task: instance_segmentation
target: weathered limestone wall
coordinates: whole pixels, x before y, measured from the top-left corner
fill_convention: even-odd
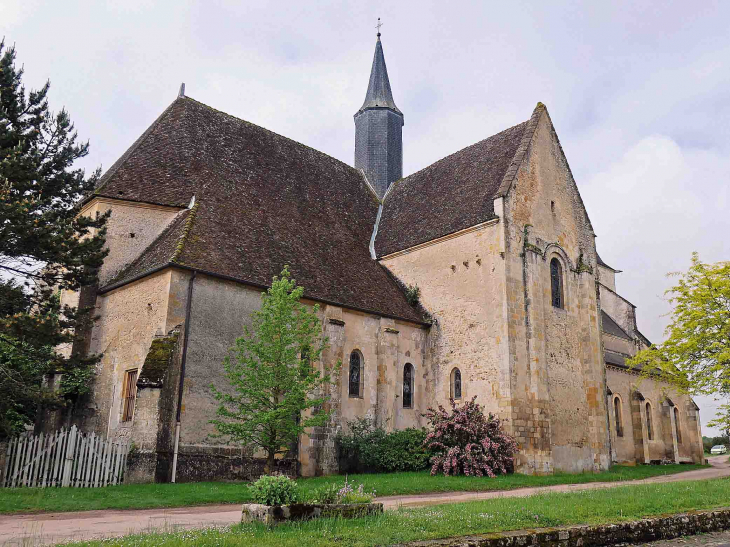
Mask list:
[[[504,268],[502,234],[500,225],[493,221],[439,240],[382,258],[381,262],[406,285],[418,285],[421,291],[420,302],[433,318],[426,362],[428,368],[422,377],[430,379],[425,394],[431,404],[449,406],[451,372],[456,366],[462,374],[462,401],[476,396],[478,403],[485,406],[485,410],[506,419],[505,425],[509,430],[511,416],[509,412],[510,388],[505,301]]]
[[[300,441],[299,450],[301,473],[307,475],[337,472],[337,463],[334,436],[347,421],[359,416],[370,416],[378,420],[388,429],[423,425],[421,414],[427,406],[424,358],[426,332],[421,326],[323,304],[320,309],[324,333],[329,339],[329,346],[322,356],[323,367],[333,367],[338,361],[342,362],[341,374],[331,392],[331,407],[334,412],[331,426],[317,429]],[[223,361],[237,338],[242,335],[244,323],[250,325],[251,313],[260,308],[261,290],[233,282],[198,274],[194,284],[190,331],[183,394],[180,441],[180,453],[185,457],[178,462],[178,472],[185,474],[183,459],[190,466],[200,465],[203,460],[260,457],[252,448],[233,448],[210,436],[216,431],[209,421],[214,418],[218,405],[210,391],[211,383],[223,391],[229,387],[224,374]],[[362,353],[363,381],[362,398],[350,398],[347,389],[350,353],[355,349]],[[402,369],[406,362],[413,364],[416,370],[414,409],[403,409],[401,403]],[[170,302],[182,302],[187,298],[172,292]],[[181,283],[178,291],[187,290],[187,285]]]
[[[641,378],[637,372],[610,366],[607,369],[607,384],[610,391],[609,403],[611,410],[609,414],[613,457],[614,461],[621,463],[648,463],[660,461],[665,459],[674,461],[704,463],[698,410],[688,395],[679,394],[664,384],[648,378]],[[619,437],[613,403],[615,397],[621,401],[620,409],[623,435]],[[678,409],[681,442],[677,442],[674,426],[673,407],[667,403],[667,397]],[[650,404],[652,439],[649,439],[648,430],[649,418],[646,411],[646,403]]]
[[[516,470],[528,473],[548,473],[554,470],[573,471],[606,469],[610,463],[605,395],[605,379],[598,314],[596,256],[593,232],[578,192],[547,114],[544,110],[510,189],[504,198],[495,199],[495,212],[503,218],[509,335],[513,428],[521,449]],[[551,298],[550,261],[557,257],[562,267],[564,307],[553,308]]]
[[[599,285],[601,304],[601,309],[605,311],[623,330],[631,336],[635,338],[637,329],[636,324],[636,315],[635,306],[619,295],[614,290],[602,284]]]
[[[172,274],[168,269],[106,294],[97,297],[96,313],[99,317],[93,328],[89,352],[103,355],[98,365],[92,394],[83,409],[78,409],[76,419],[86,431],[93,431],[111,437],[131,437],[132,422],[121,422],[122,404],[121,394],[124,371],[140,368],[148,352],[154,336],[168,332],[172,328],[168,324],[168,297]]]
[[[139,256],[169,224],[182,209],[134,202],[95,197],[82,209],[81,214],[87,216],[106,213],[110,209],[112,212],[107,224],[106,246],[110,251],[99,274],[100,286],[108,282],[127,265]]]
[[[611,290],[615,292],[616,290],[615,275],[615,271],[609,268],[603,267],[605,266],[598,265],[599,282]]]

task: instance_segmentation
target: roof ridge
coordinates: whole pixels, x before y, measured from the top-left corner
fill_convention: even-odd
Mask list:
[[[97,194],[103,189],[114,175],[119,169],[149,136],[162,120],[171,110],[176,103],[185,97],[178,97],[162,112],[142,134],[112,165],[102,176],[99,184],[87,198],[88,199]]]
[[[538,102],[531,116],[527,122],[523,136],[519,146],[513,158],[504,175],[501,183],[494,197],[504,197],[509,190],[515,178],[520,165],[534,136],[540,117],[546,109],[544,103]]]
[[[190,210],[190,213],[187,218],[181,235],[178,241],[173,254],[169,261],[170,263],[174,263],[185,264],[178,261],[184,249],[189,234],[194,224],[199,206],[201,200],[198,200]]]
[[[356,168],[324,152],[313,147],[291,138],[239,117],[217,109],[193,98],[186,95],[184,98],[210,110],[232,119],[249,125],[262,130],[277,137],[284,139],[302,147],[306,148],[320,155],[330,159],[347,168],[356,172],[358,171]]]

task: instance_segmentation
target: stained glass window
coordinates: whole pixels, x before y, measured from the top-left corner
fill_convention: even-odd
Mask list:
[[[403,408],[413,408],[414,372],[413,364],[407,363],[404,368],[403,377]]]
[[[553,258],[550,263],[551,285],[552,305],[557,308],[564,308],[563,297],[563,292],[562,269],[560,263],[557,258]]]
[[[361,357],[359,351],[353,351],[350,357],[349,380],[349,397],[360,397],[361,369]]]

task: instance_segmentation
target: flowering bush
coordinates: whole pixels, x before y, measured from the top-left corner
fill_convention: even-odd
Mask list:
[[[295,481],[284,475],[272,475],[261,477],[249,487],[254,502],[265,505],[273,506],[286,505],[298,502],[300,498],[300,494],[298,486]]]
[[[442,472],[446,475],[488,476],[493,477],[499,474],[504,474],[512,469],[514,455],[518,449],[515,441],[502,430],[500,420],[490,414],[486,418],[483,412],[483,407],[477,404],[476,397],[458,407],[454,400],[450,401],[452,408],[450,414],[440,404],[437,411],[430,407],[426,414],[433,428],[423,443],[435,454],[431,458],[431,475]]]

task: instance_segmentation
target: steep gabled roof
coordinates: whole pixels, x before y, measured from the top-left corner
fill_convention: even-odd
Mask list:
[[[385,197],[375,247],[378,256],[384,256],[470,227],[494,218],[493,199],[517,153],[529,124],[528,120],[457,152],[393,184]]]
[[[383,315],[424,323],[424,317],[406,301],[404,293],[378,262],[371,259],[368,246],[379,205],[359,171],[322,153],[260,127],[215,110],[190,98],[179,97],[102,179],[96,195],[186,208],[195,195],[195,210],[182,212],[161,236],[112,282],[117,286],[168,262],[265,287],[288,263],[294,277],[305,289],[305,297]]]

